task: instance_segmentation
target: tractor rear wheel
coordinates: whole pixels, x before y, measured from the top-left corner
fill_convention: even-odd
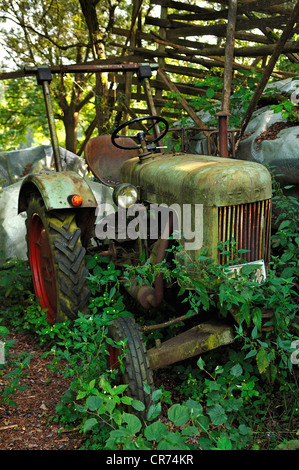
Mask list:
[[[86,281],[88,273],[85,263],[85,249],[81,243],[81,231],[77,224],[74,210],[59,210],[47,211],[40,195],[34,193],[29,197],[27,209],[27,237],[28,253],[32,274],[35,293],[40,300],[41,306],[46,312],[48,319],[52,324],[76,318],[79,311],[83,312],[87,305],[90,293]]]
[[[111,369],[118,369],[118,373],[121,375],[119,368],[119,356],[124,353],[123,363],[125,371],[122,375],[122,380],[124,384],[128,384],[127,392],[129,396],[144,403],[147,409],[150,401],[150,396],[144,392],[143,385],[144,381],[149,386],[152,391],[153,387],[153,376],[146,350],[141,334],[133,318],[129,317],[117,317],[108,328],[108,336],[116,342],[124,341],[124,350],[110,346],[109,356]]]

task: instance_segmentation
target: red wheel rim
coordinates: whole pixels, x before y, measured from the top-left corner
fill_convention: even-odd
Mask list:
[[[57,302],[56,281],[55,270],[49,242],[47,234],[43,224],[38,214],[33,214],[29,223],[28,238],[29,254],[30,262],[33,278],[33,282],[36,296],[40,298],[40,303],[42,308],[47,310],[46,314],[49,321],[53,324],[56,318]]]

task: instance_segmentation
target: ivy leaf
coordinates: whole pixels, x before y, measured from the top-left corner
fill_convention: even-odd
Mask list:
[[[227,417],[224,409],[220,404],[216,404],[208,410],[208,414],[209,414],[213,425],[220,425],[224,424],[227,420]]]
[[[126,423],[127,423],[127,430],[130,431],[131,434],[135,434],[139,432],[142,426],[142,424],[140,420],[137,416],[127,413],[123,412],[122,417],[122,421]]]
[[[211,97],[212,99],[215,93],[214,90],[212,88],[208,88],[206,92],[206,94],[207,98],[211,99]]]
[[[134,400],[132,402],[132,406],[135,410],[140,411],[144,411],[145,409],[145,404],[139,400],[132,399]]]
[[[222,450],[232,450],[232,443],[227,434],[222,434],[224,435],[221,435],[217,443],[217,449]]]
[[[93,418],[88,419],[84,424],[83,431],[85,434],[88,431],[97,424],[97,419]]]
[[[189,408],[185,405],[176,404],[172,406],[171,406],[168,411],[168,418],[172,421],[173,421],[176,426],[182,426],[188,422],[190,418],[191,412]]]
[[[268,354],[266,350],[263,348],[261,348],[258,352],[256,356],[256,360],[259,371],[261,373],[265,372],[265,371],[268,367],[270,363],[268,358]]]
[[[144,434],[147,439],[147,440],[152,441],[159,442],[162,438],[166,436],[168,432],[167,428],[165,424],[161,423],[161,421],[156,421],[145,428],[144,433]]]
[[[200,357],[197,362],[197,367],[198,365],[199,369],[203,370],[205,365],[205,364],[204,360]]]
[[[186,406],[190,409],[191,415],[193,418],[197,418],[197,417],[202,415],[203,414],[203,410],[202,406],[199,402],[189,398],[187,402],[186,401]]]
[[[87,400],[87,406],[90,411],[95,411],[100,408],[102,404],[102,400],[100,397],[96,396],[89,396]]]
[[[238,377],[241,375],[242,375],[243,370],[240,364],[236,364],[236,365],[232,367],[230,371],[233,376]]]
[[[150,421],[158,417],[161,412],[161,403],[159,402],[151,405],[147,413],[147,419]]]
[[[200,430],[195,426],[188,426],[182,429],[182,435],[191,437],[200,434]]]

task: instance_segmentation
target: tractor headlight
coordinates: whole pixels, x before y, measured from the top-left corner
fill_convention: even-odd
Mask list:
[[[138,198],[138,193],[137,188],[130,184],[120,184],[114,188],[113,195],[113,200],[115,204],[123,208],[127,208],[136,203],[136,202]]]

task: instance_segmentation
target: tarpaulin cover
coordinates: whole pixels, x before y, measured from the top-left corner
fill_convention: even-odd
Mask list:
[[[0,258],[15,257],[21,259],[27,259],[26,236],[25,219],[26,221],[26,213],[18,214],[18,198],[21,185],[25,173],[36,173],[42,170],[49,170],[54,169],[52,150],[52,146],[45,146],[41,146],[20,150],[0,153],[0,188],[0,224]],[[84,159],[60,147],[61,158],[63,170],[73,170],[81,176],[85,176],[88,172]]]
[[[299,185],[299,125],[281,130],[273,140],[264,139],[259,141],[260,134],[269,129],[272,124],[279,122],[287,122],[287,119],[283,119],[281,112],[276,113],[268,106],[264,106],[254,112],[245,132],[244,136],[237,151],[236,158],[243,160],[254,161],[273,168],[278,180],[284,185]],[[299,102],[299,79],[289,78],[266,85],[266,90],[275,88],[278,93],[287,95],[295,105]],[[188,152],[202,154],[204,149],[206,154],[207,145],[205,135],[201,132],[193,136],[189,141],[189,146],[185,150]],[[211,114],[207,111],[198,113],[202,121],[208,124]],[[214,113],[220,110],[221,104],[217,102],[212,112]],[[188,125],[194,125],[193,121],[188,121]],[[179,127],[182,123],[175,123]]]

